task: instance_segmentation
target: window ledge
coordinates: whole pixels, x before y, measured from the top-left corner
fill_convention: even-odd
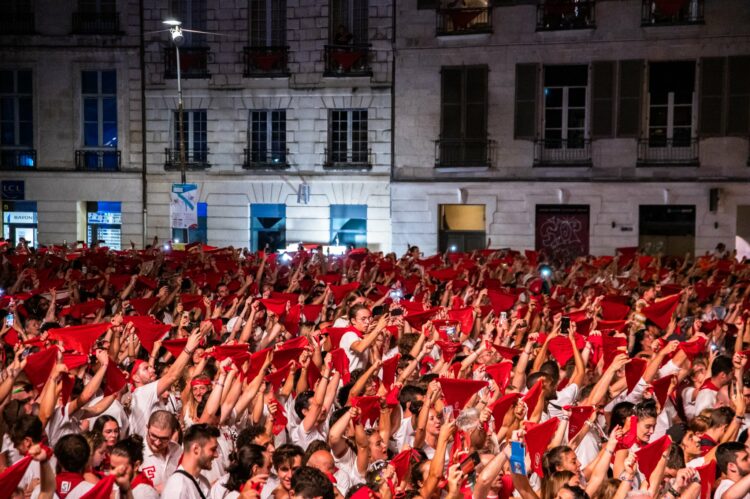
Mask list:
[[[369,171],[372,169],[372,165],[368,163],[329,163],[324,165],[324,170],[337,171]]]
[[[490,170],[490,166],[473,166],[469,167],[455,166],[435,166],[435,171],[439,173],[476,173],[485,172]]]

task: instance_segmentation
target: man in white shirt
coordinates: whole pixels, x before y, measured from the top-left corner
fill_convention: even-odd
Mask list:
[[[173,414],[164,410],[160,410],[153,413],[149,419],[143,453],[143,461],[140,470],[153,484],[154,488],[158,491],[162,490],[167,480],[178,468],[182,451],[179,445],[170,439],[177,428],[178,423]]]
[[[711,365],[711,378],[705,381],[699,391],[695,401],[695,414],[698,415],[705,409],[713,409],[715,406],[719,390],[726,385],[732,380],[734,366],[731,358],[726,356],[720,355],[714,359]]]
[[[133,434],[137,434],[145,439],[146,424],[148,418],[154,410],[160,409],[160,398],[177,380],[187,365],[205,332],[209,330],[211,326],[210,322],[203,322],[199,330],[190,335],[184,349],[163,376],[157,379],[153,365],[137,359],[131,370],[131,378],[135,388],[132,394],[131,411],[129,424]]]
[[[218,458],[218,444],[217,440],[220,434],[218,428],[205,424],[196,424],[188,428],[183,438],[183,451],[181,464],[175,473],[171,475],[167,481],[161,496],[164,499],[203,499],[209,495],[210,485],[201,472],[210,470],[214,459]]]
[[[750,482],[746,479],[750,474],[750,456],[745,445],[738,442],[727,442],[718,446],[716,453],[717,467],[721,474],[721,480],[713,496],[714,499],[750,499]],[[746,484],[743,492],[732,486],[736,484],[740,487]],[[725,494],[730,488],[734,489],[729,494]]]
[[[360,368],[367,368],[369,361],[369,355],[368,351],[379,335],[385,329],[387,316],[384,314],[375,326],[371,327],[372,319],[372,315],[369,309],[365,305],[359,304],[352,307],[349,312],[350,323],[354,330],[345,333],[341,338],[339,345],[346,353],[349,360],[349,370],[353,371]]]
[[[337,392],[340,376],[338,372],[331,373],[330,366],[330,355],[327,354],[319,381],[316,386],[314,393],[306,392],[300,393],[295,401],[295,411],[302,421],[289,435],[292,442],[305,448],[314,440],[327,440],[328,428],[327,424],[329,412]]]

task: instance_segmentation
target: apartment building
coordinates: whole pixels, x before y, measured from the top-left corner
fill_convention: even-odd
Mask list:
[[[71,2],[40,0],[10,0],[0,5],[0,97],[2,104],[1,174],[3,183],[3,224],[6,237],[34,239],[34,243],[102,239],[115,248],[148,243],[153,238],[254,248],[279,248],[302,242],[390,249],[390,197],[393,4],[389,1],[347,0],[316,1],[298,0],[151,0],[82,0]],[[170,217],[171,185],[182,182],[183,171],[186,182],[198,184],[198,225],[173,231]],[[179,20],[184,33],[178,50],[183,109],[178,106],[178,58],[166,20]]]
[[[651,251],[679,255],[712,250],[720,241],[749,255],[750,176],[748,144],[750,133],[750,4],[743,0],[706,1],[702,0],[409,0],[397,3],[395,56],[393,181],[391,186],[393,246],[398,252],[415,243],[427,254],[440,250],[467,250],[486,246],[543,249],[554,258],[611,253],[618,247],[644,246]]]

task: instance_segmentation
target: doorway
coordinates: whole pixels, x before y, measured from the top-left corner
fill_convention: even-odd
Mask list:
[[[468,252],[486,248],[486,234],[485,205],[466,205],[444,204],[439,206],[439,239],[438,243],[440,252]]]
[[[580,256],[589,255],[590,209],[589,205],[537,205],[535,220],[535,249],[545,255],[550,262],[558,264],[566,264]]]
[[[22,238],[28,242],[29,246],[36,246],[38,234],[37,205],[36,201],[3,201],[2,205],[3,219],[3,237],[14,245],[18,245]]]
[[[683,256],[689,252],[693,255],[695,248],[695,229],[696,211],[694,205],[640,205],[639,210],[639,246],[645,253],[653,255],[658,253],[671,256]]]

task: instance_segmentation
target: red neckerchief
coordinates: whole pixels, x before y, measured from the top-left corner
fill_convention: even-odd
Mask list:
[[[719,388],[714,385],[711,379],[712,378],[708,378],[702,385],[699,390],[700,391],[706,389],[718,392]]]
[[[67,472],[62,472],[57,474],[56,479],[56,493],[60,499],[65,499],[67,495],[81,483],[84,479],[83,475],[77,473]]]
[[[131,489],[135,489],[138,485],[146,485],[154,489],[153,481],[149,479],[145,473],[141,472],[131,481]]]

